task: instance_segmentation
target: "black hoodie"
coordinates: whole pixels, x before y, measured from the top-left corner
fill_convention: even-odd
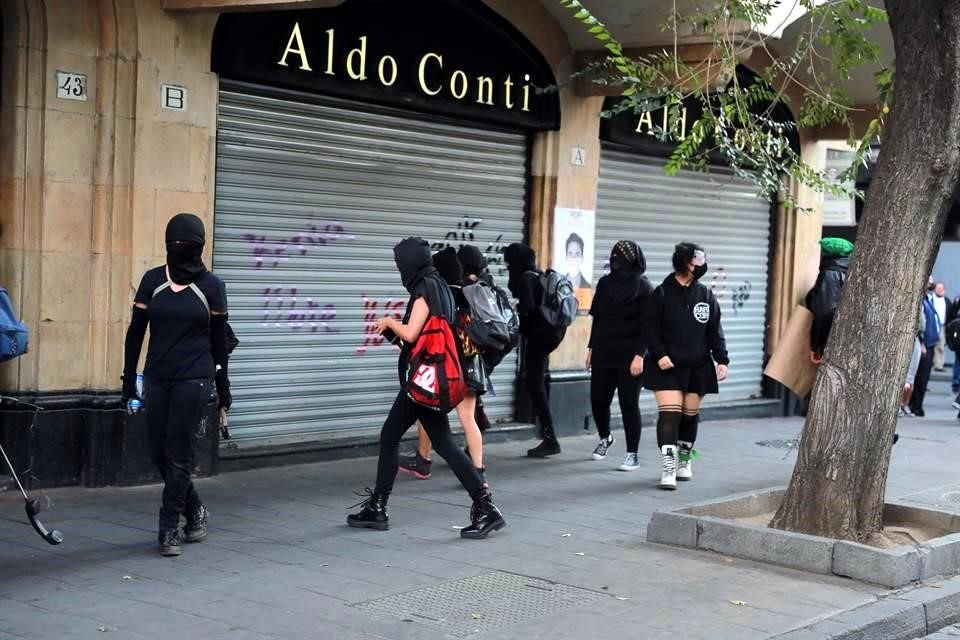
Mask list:
[[[649,352],[655,362],[668,355],[676,367],[688,368],[701,366],[713,360],[718,364],[727,365],[729,361],[725,340],[720,321],[721,317],[720,306],[711,290],[700,282],[694,282],[688,287],[681,286],[674,274],[670,274],[654,292],[648,306],[646,329],[646,341]]]
[[[850,257],[824,257],[821,261],[820,271],[816,283],[805,298],[805,306],[813,313],[813,320],[810,334],[811,350],[822,356],[828,339],[836,309],[839,304],[850,261]]]
[[[646,351],[643,327],[647,306],[653,287],[644,275],[646,263],[642,252],[637,244],[630,241],[620,241],[611,253],[612,272],[600,278],[597,284],[590,311],[593,318],[591,334],[588,346],[592,351],[591,365],[596,369],[628,367],[634,356],[644,356]]]
[[[431,314],[443,317],[450,323],[454,322],[456,314],[454,300],[449,288],[434,266],[428,243],[421,238],[410,237],[400,242],[394,248],[395,262],[400,273],[403,285],[410,295],[404,322],[408,321],[416,298],[423,297],[427,303]]]
[[[397,244],[394,248],[395,262],[400,273],[403,284],[410,296],[402,323],[408,323],[415,301],[419,298],[424,298],[432,315],[443,317],[452,325],[456,318],[456,308],[452,293],[433,265],[429,245],[424,239],[416,237],[410,237]],[[401,387],[405,382],[412,344],[403,343],[398,361],[398,371]],[[387,335],[392,342],[395,337]]]
[[[543,317],[540,308],[544,293],[539,277],[541,272],[537,269],[535,261],[536,254],[532,248],[522,243],[513,243],[504,248],[504,259],[508,266],[509,277],[508,288],[517,301],[517,313],[520,320],[520,332],[526,339],[554,345],[559,344],[565,334],[566,328],[553,328]]]

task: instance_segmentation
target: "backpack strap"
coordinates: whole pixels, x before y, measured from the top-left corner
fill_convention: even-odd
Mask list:
[[[211,312],[208,299],[196,283],[191,283],[186,287],[191,290],[192,290],[199,299],[207,311],[209,316]],[[151,298],[154,297],[161,292],[167,289],[171,288],[172,282],[173,281],[167,280],[155,289],[151,294]]]
[[[208,300],[205,295],[196,283],[190,283],[188,286],[199,298],[210,316],[211,312]]]

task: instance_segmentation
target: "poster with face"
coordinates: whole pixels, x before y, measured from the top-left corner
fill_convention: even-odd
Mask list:
[[[595,221],[595,211],[556,207],[554,218],[553,243],[553,256],[552,265],[555,270],[567,275],[575,288],[580,310],[588,311],[592,301]]]

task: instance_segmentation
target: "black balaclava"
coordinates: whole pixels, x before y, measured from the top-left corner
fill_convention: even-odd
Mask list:
[[[426,241],[418,237],[409,237],[394,246],[395,261],[405,288],[413,296],[423,296],[428,304],[431,314],[444,317],[450,322],[454,321],[456,314],[456,305],[450,290],[433,265],[429,245]],[[408,306],[404,322],[408,319],[412,308],[412,304]]]
[[[616,305],[625,304],[635,299],[643,288],[646,265],[645,257],[637,243],[627,240],[622,240],[615,244],[610,256],[611,272],[603,287],[610,302]]]
[[[487,267],[487,260],[483,253],[476,247],[472,245],[462,245],[457,253],[457,256],[465,274],[479,277],[483,274]]]
[[[519,284],[525,272],[537,270],[535,261],[536,255],[532,248],[522,243],[512,243],[504,249],[504,259],[508,266],[509,274],[508,288],[517,297],[519,289]]]
[[[394,246],[395,261],[400,274],[403,285],[408,292],[413,294],[418,283],[436,271],[432,263],[429,245],[426,241],[418,237],[409,237]]]
[[[448,247],[434,254],[431,261],[441,277],[450,285],[462,285],[464,278],[464,271],[457,256],[456,250],[452,247]]]
[[[187,285],[195,282],[208,272],[202,261],[202,253],[205,241],[205,231],[203,222],[199,217],[188,213],[179,213],[169,220],[166,228],[165,237],[167,252],[167,265],[170,277],[173,282],[180,285]]]

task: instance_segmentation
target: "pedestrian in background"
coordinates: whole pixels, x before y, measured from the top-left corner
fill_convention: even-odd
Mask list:
[[[610,428],[610,406],[616,391],[621,409],[626,445],[626,454],[620,471],[632,471],[639,468],[638,451],[641,434],[641,421],[639,398],[646,349],[643,328],[647,304],[653,289],[645,275],[646,263],[642,250],[635,242],[623,240],[616,243],[611,252],[610,261],[611,272],[598,280],[590,311],[593,318],[591,334],[588,346],[587,366],[591,371],[590,397],[593,414],[600,440],[593,452],[594,460],[604,460],[614,441]]]
[[[948,300],[946,296],[945,286],[943,282],[937,282],[934,287],[932,299],[939,321],[941,329],[939,340],[934,350],[933,367],[936,371],[943,371],[945,363],[945,347],[946,349],[945,335],[943,331],[948,319]]]
[[[165,556],[180,555],[182,542],[199,542],[207,536],[208,513],[192,481],[195,435],[215,384],[221,410],[228,410],[232,404],[227,367],[227,300],[224,282],[207,270],[202,261],[205,233],[203,222],[195,215],[180,212],[169,221],[165,233],[167,253],[166,264],[149,270],[143,276],[135,296],[131,320],[125,339],[122,397],[125,402],[138,396],[135,385],[137,366],[146,329],[150,329],[143,385],[151,457],[164,482],[158,532],[159,553]],[[185,530],[181,529],[180,516],[187,518]]]
[[[933,365],[934,350],[940,339],[941,333],[940,321],[934,305],[933,283],[931,278],[927,291],[922,300],[924,319],[923,337],[921,341],[922,353],[915,380],[913,393],[910,403],[910,410],[917,417],[925,417],[924,402]]]
[[[526,387],[541,428],[542,443],[526,452],[529,457],[546,457],[559,454],[561,450],[554,428],[554,423],[549,404],[548,367],[549,355],[561,344],[567,329],[551,327],[539,309],[544,297],[544,289],[540,282],[541,271],[536,268],[536,254],[532,248],[522,243],[513,243],[504,248],[504,260],[509,273],[508,289],[517,300],[517,310],[520,320],[520,331],[523,339],[522,358]]]
[[[924,311],[921,304],[918,314],[918,317],[915,329],[915,337],[902,394],[900,411],[898,413],[898,417],[915,417],[909,405],[912,399],[916,377],[922,356],[926,350],[923,344],[923,338],[925,331],[926,320]]]
[[[658,408],[657,438],[662,460],[661,489],[675,490],[677,480],[692,480],[692,461],[696,456],[694,445],[698,429],[700,407],[704,395],[718,393],[718,382],[727,378],[729,359],[722,329],[719,304],[711,289],[698,281],[707,271],[706,253],[699,245],[684,242],[677,245],[672,260],[674,270],[654,292],[649,302],[645,331],[648,353],[644,367],[644,385],[654,392]]]
[[[846,278],[852,252],[854,247],[852,243],[844,239],[827,237],[820,240],[821,254],[820,270],[816,282],[805,298],[805,306],[811,311],[813,318],[810,332],[811,360],[815,365],[822,361],[836,310],[840,302],[842,291]]]
[[[960,319],[960,296],[956,296],[948,305],[947,312],[947,321],[943,330],[946,343],[946,337],[947,329],[946,325],[955,320]],[[952,371],[951,389],[954,394],[960,393],[960,357],[955,349],[950,349],[954,351],[954,359]]]

